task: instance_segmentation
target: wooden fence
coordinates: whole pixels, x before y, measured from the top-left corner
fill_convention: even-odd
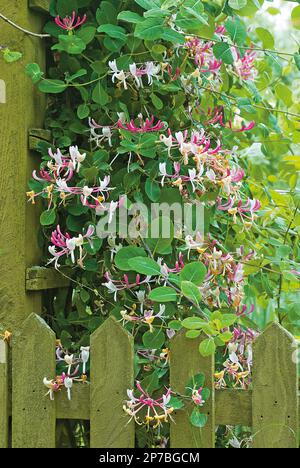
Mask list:
[[[55,334],[39,316],[32,314],[25,321],[18,335],[13,338],[10,358],[7,343],[0,341],[0,447],[7,447],[10,439],[13,448],[29,447],[42,448],[55,447],[56,419],[90,420],[91,448],[133,448],[135,444],[135,426],[133,422],[128,424],[128,419],[122,409],[127,389],[134,386],[134,340],[114,318],[109,318],[91,337],[91,373],[90,384],[76,384],[72,390],[72,400],[68,401],[65,391],[55,395],[55,402],[45,396],[45,388],[42,383],[44,376],[55,377]],[[274,323],[267,328],[254,344],[253,390],[238,390],[232,389],[214,390],[214,358],[202,358],[198,352],[199,340],[188,340],[182,331],[174,337],[171,344],[170,381],[171,388],[177,392],[183,392],[185,384],[192,375],[202,372],[206,375],[206,382],[212,393],[212,397],[203,409],[209,414],[208,423],[204,429],[193,428],[188,421],[189,408],[175,412],[175,424],[171,424],[171,448],[214,448],[216,425],[240,425],[252,427],[254,448],[297,448],[299,423],[298,400],[297,348],[292,336],[279,325]]]

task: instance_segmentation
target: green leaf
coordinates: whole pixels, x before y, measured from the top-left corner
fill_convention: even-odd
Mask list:
[[[201,331],[199,330],[189,330],[190,331],[186,332],[186,335],[185,336],[190,339],[194,339],[198,338],[201,334]]]
[[[90,109],[88,105],[86,104],[82,104],[78,107],[77,111],[77,115],[79,119],[83,119],[87,118],[90,114]]]
[[[42,226],[50,226],[54,224],[56,219],[56,213],[55,209],[51,209],[43,212],[40,217],[40,222]]]
[[[247,0],[229,0],[228,3],[228,4],[232,9],[239,10],[243,8],[247,5]]]
[[[164,31],[163,19],[160,20],[156,18],[147,18],[147,19],[137,24],[135,31],[135,36],[141,39],[153,41],[162,38]]]
[[[195,317],[189,317],[183,320],[182,325],[185,328],[191,330],[199,330],[203,328],[201,327],[207,323],[202,319],[199,317],[193,316]]]
[[[187,264],[183,269],[180,274],[180,277],[181,281],[187,281],[191,282],[196,285],[199,286],[202,284],[207,274],[207,270],[205,266],[200,262],[192,262],[194,263]]]
[[[93,26],[84,26],[78,31],[77,31],[76,35],[87,45],[92,42],[95,37],[97,29]]]
[[[200,374],[193,375],[189,380],[185,388],[186,392],[184,393],[188,396],[192,396],[192,390],[195,388],[199,389],[200,388],[204,387],[205,381],[205,375],[202,373],[198,373]]]
[[[117,10],[113,3],[114,2],[105,1],[101,1],[100,4],[100,8],[97,9],[96,13],[96,17],[98,24],[116,24],[117,22]]]
[[[126,40],[126,32],[124,28],[111,24],[105,24],[98,27],[98,32],[103,32],[109,36],[110,37],[115,39],[119,39],[125,42]]]
[[[22,53],[20,52],[15,52],[8,49],[4,49],[3,52],[3,57],[5,61],[5,62],[10,63],[16,62],[22,58]]]
[[[174,44],[184,44],[185,40],[184,35],[179,33],[176,31],[172,29],[168,28],[164,28],[164,29],[161,35],[160,34],[160,38],[165,40]]]
[[[30,63],[25,67],[26,73],[31,79],[32,79],[33,83],[38,83],[41,79],[44,73],[41,70],[39,65],[35,63]]]
[[[174,226],[170,218],[166,216],[162,216],[153,220],[149,228],[150,233],[151,237],[146,239],[146,243],[151,250],[153,254],[165,254],[166,250],[170,248],[171,245],[174,238]]]
[[[151,100],[153,104],[156,109],[161,110],[163,109],[164,105],[163,101],[155,94],[153,92],[150,96]]]
[[[56,80],[44,79],[38,83],[38,89],[42,92],[50,94],[57,94],[61,93],[67,89],[67,87],[66,83],[60,80]]]
[[[245,42],[247,35],[246,27],[245,26],[238,18],[233,18],[235,19],[228,19],[225,24],[226,29],[229,34],[232,41],[232,42],[238,44],[236,45],[241,45]]]
[[[110,98],[106,91],[101,83],[100,79],[97,84],[95,86],[92,93],[92,97],[93,101],[103,107],[110,101]]]
[[[118,16],[118,20],[131,23],[137,24],[142,21],[143,21],[143,18],[138,14],[134,12],[128,11],[122,11]]]
[[[292,10],[291,18],[292,20],[293,27],[299,30],[300,28],[300,6],[298,6]]]
[[[145,190],[147,195],[152,202],[157,202],[159,201],[161,192],[160,187],[158,183],[148,178],[146,181],[145,186]]]
[[[160,6],[160,0],[135,0],[136,3],[144,9],[146,10],[150,10],[155,8],[159,8]]]
[[[229,327],[231,326],[236,322],[238,317],[234,314],[222,314],[222,317],[220,319],[223,327]]]
[[[297,66],[298,70],[300,70],[300,54],[296,53],[295,55],[294,53],[294,58],[296,66]]]
[[[171,395],[170,401],[167,406],[169,407],[167,408],[173,408],[175,410],[179,410],[183,408],[184,408],[185,405],[184,405],[183,401],[176,397],[172,396]]]
[[[256,33],[262,43],[264,48],[269,49],[274,49],[275,45],[275,41],[273,36],[270,31],[264,28],[256,28]]]
[[[219,336],[219,337],[225,344],[231,341],[233,336],[234,335],[230,332],[225,332],[220,335]]]
[[[189,419],[192,425],[193,426],[199,428],[204,428],[207,423],[208,419],[208,417],[207,415],[200,412],[200,409],[196,407],[193,411]]]
[[[173,330],[178,331],[182,329],[182,322],[181,322],[177,320],[173,320],[168,323],[168,328],[169,328]]]
[[[204,357],[206,357],[210,356],[214,354],[216,350],[216,346],[213,338],[212,338],[202,341],[199,347],[200,354]]]
[[[215,44],[213,48],[214,54],[217,59],[221,60],[226,64],[233,64],[234,62],[233,56],[231,50],[231,46],[228,44],[224,42],[219,42]]]
[[[136,257],[129,260],[128,263],[131,269],[140,274],[146,275],[149,276],[158,276],[161,274],[161,270],[159,265],[158,264],[155,260],[149,258],[141,257]]]
[[[63,18],[71,15],[73,11],[77,12],[78,10],[78,5],[77,0],[57,0],[56,6],[57,14]]]
[[[115,263],[118,269],[122,271],[129,271],[132,269],[129,264],[130,263],[128,262],[136,257],[142,258],[140,257],[147,257],[147,255],[144,249],[134,246],[126,246],[128,247],[124,247],[118,251],[115,257]]]
[[[198,287],[194,284],[188,281],[182,281],[181,286],[181,290],[184,296],[197,304],[201,301],[202,297],[202,296]]]
[[[60,35],[59,38],[59,43],[52,46],[52,50],[55,50],[67,52],[69,54],[74,55],[78,55],[80,54],[86,49],[86,45],[84,41],[79,37],[75,35]]]
[[[162,330],[161,329],[157,329],[152,332],[149,331],[144,334],[142,338],[144,346],[149,349],[161,349],[163,346],[165,342],[165,336]]]
[[[148,297],[151,301],[164,303],[167,302],[173,302],[177,301],[177,296],[176,291],[169,287],[160,287],[151,291],[151,292]]]

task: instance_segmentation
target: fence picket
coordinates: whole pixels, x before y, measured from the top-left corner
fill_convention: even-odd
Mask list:
[[[278,324],[273,323],[259,336],[254,345],[253,388],[252,404],[253,408],[253,440],[254,448],[298,448],[298,378],[296,353],[296,344],[293,336]]]
[[[0,425],[1,429],[0,434],[0,448],[8,448],[8,432],[9,428],[8,399],[8,351],[7,344],[4,340],[0,340]]]
[[[186,338],[184,332],[180,332],[173,338],[171,346],[170,381],[172,390],[181,393],[185,393],[185,387],[190,377],[199,373],[203,373],[206,378],[205,387],[209,388],[211,392],[211,398],[206,404],[203,412],[209,414],[208,424],[202,429],[198,429],[192,426],[189,420],[191,409],[177,411],[175,415],[176,424],[171,424],[171,448],[214,448],[215,444],[215,405],[214,382],[214,356],[205,358],[200,355],[199,350],[199,345],[204,338],[197,340],[193,340]]]
[[[43,385],[43,378],[46,377],[50,379],[55,377],[55,336],[53,332],[41,318],[32,313],[26,320],[23,325],[19,336],[16,336],[13,342],[13,379],[12,402],[12,415],[13,419],[12,430],[12,442],[13,448],[55,448],[55,437],[56,415],[55,403],[45,396],[46,389]]]
[[[126,392],[128,388],[132,388],[134,377],[134,346],[133,339],[116,320],[115,318],[111,317],[91,336],[91,407],[91,448],[133,448],[135,439],[135,426],[133,422],[129,423],[122,409],[124,399],[126,398]]]

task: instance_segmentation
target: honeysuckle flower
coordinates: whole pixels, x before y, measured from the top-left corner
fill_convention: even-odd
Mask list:
[[[70,33],[74,30],[81,26],[83,24],[84,24],[87,19],[87,15],[85,14],[82,19],[78,16],[76,21],[76,11],[73,11],[72,16],[66,16],[66,17],[62,19],[58,15],[55,19],[55,22],[57,26],[69,32]]]
[[[201,388],[197,389],[193,389],[192,392],[192,399],[195,404],[196,405],[201,407],[204,406],[205,402],[201,394],[203,390],[202,386]]]
[[[163,122],[159,121],[155,124],[154,125],[155,118],[153,115],[150,119],[146,118],[145,122],[142,115],[139,116],[140,125],[139,127],[135,125],[134,119],[133,121],[132,119],[129,123],[125,122],[122,122],[120,119],[117,123],[116,126],[120,129],[129,131],[133,133],[147,133],[158,132],[162,130],[165,126]]]
[[[161,66],[159,65],[160,64],[156,65],[152,62],[147,62],[146,65],[145,70],[145,74],[148,78],[148,84],[151,85],[153,84],[153,78],[159,79],[158,78],[158,74],[159,74],[161,70]]]
[[[129,66],[130,72],[132,76],[135,80],[136,84],[138,88],[143,88],[143,84],[142,77],[143,76],[140,70],[138,69],[136,64],[134,63]]]
[[[45,377],[43,380],[43,384],[48,388],[48,391],[45,396],[47,396],[49,395],[51,401],[55,400],[54,399],[54,393],[58,391],[59,391],[60,387],[56,382],[55,380],[49,380]]]
[[[238,48],[234,47],[233,46],[232,51],[235,60],[234,65],[235,69],[240,77],[245,80],[254,80],[257,74],[257,71],[254,64],[256,57],[256,52],[250,49],[245,52],[243,56],[241,54]]]
[[[112,80],[114,84],[117,79],[119,81],[122,86],[123,84],[124,89],[127,90],[128,90],[127,79],[127,77],[124,71],[125,70],[119,70],[117,66],[116,60],[109,62],[109,66],[113,73]]]
[[[147,285],[155,280],[148,276],[143,280],[141,280],[141,275],[137,274],[136,277],[135,282],[131,283],[129,282],[128,275],[125,274],[122,279],[118,280],[113,280],[108,272],[106,272],[104,276],[107,282],[102,284],[104,286],[112,293],[114,294],[114,298],[116,302],[118,290],[119,291],[126,290],[131,290],[144,285],[146,284]]]
[[[92,238],[95,232],[95,229],[91,224],[84,235],[80,235],[76,237],[71,238],[67,232],[65,235],[61,232],[60,226],[57,226],[56,230],[52,233],[51,237],[51,241],[53,245],[49,247],[49,251],[53,258],[47,264],[55,263],[55,268],[59,268],[59,259],[64,256],[71,257],[72,262],[75,263],[75,251],[78,247],[79,251],[79,258],[77,261],[78,265],[84,268],[83,263],[84,258],[83,255],[84,254],[83,247],[85,240],[91,245],[93,245]]]
[[[169,135],[169,137],[167,137],[164,135],[160,135],[160,140],[168,149],[168,155],[171,156],[171,151],[173,144],[173,139],[172,135]]]
[[[235,112],[236,113],[234,121],[229,120],[227,125],[224,121],[224,109],[221,105],[220,107],[216,107],[213,111],[209,108],[208,115],[209,119],[206,123],[211,125],[220,124],[222,127],[227,128],[237,133],[250,131],[256,126],[255,121],[251,121],[249,124],[245,124],[244,120],[240,116],[240,109],[236,109]]]
[[[82,154],[80,152],[78,148],[78,146],[71,146],[69,150],[70,156],[73,163],[74,171],[75,169],[77,173],[79,173],[81,166],[81,164],[85,161],[86,157],[86,153]]]
[[[154,399],[145,391],[144,391],[139,382],[136,382],[136,387],[141,396],[135,398],[134,390],[128,389],[127,394],[129,399],[123,407],[124,410],[129,417],[130,415],[130,422],[133,418],[138,425],[145,425],[147,428],[152,427],[155,429],[163,425],[163,423],[168,423],[170,419],[173,422],[172,414],[174,410],[168,406],[171,398],[171,391],[170,389],[158,399]],[[146,410],[146,414],[141,420],[141,414]]]
[[[85,376],[86,372],[86,364],[88,363],[90,355],[90,347],[81,347],[80,349],[81,351],[80,358],[83,364],[83,373]]]
[[[68,400],[71,401],[71,390],[73,386],[73,379],[69,377],[66,377],[64,380],[64,385],[67,390]]]

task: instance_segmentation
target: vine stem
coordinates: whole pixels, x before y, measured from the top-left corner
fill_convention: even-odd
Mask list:
[[[24,28],[15,23],[9,19],[1,13],[0,14],[0,19],[1,19],[15,28],[19,30],[28,35],[39,38],[43,39],[44,38],[49,38],[52,36],[48,34],[41,34],[35,33]]]
[[[255,104],[250,104],[252,105],[252,107],[263,110],[276,113],[281,113],[285,115],[294,117],[299,118],[300,118],[300,114],[298,114],[273,108],[271,107],[260,106]],[[237,102],[237,98],[215,90],[211,88],[203,86],[201,86],[201,88],[215,94],[219,95],[228,99],[234,102]]]
[[[222,40],[209,39],[202,36],[192,35],[194,34],[188,34],[189,35],[187,36],[196,37],[206,42],[221,43],[225,43],[232,47],[239,48],[237,49],[256,51],[267,53],[271,53],[279,55],[294,57],[295,54],[286,52],[282,52],[275,50],[265,48],[255,47],[250,47],[252,46],[247,47],[234,44],[234,43],[222,41]]]

